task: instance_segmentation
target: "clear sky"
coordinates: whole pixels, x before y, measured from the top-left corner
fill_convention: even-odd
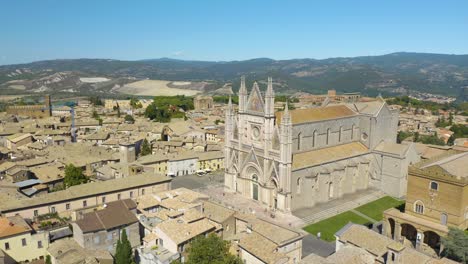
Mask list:
[[[384,54],[399,51],[468,54],[468,1],[436,0],[368,0],[364,1],[352,0],[286,0],[282,1],[268,0],[189,0],[185,1],[171,0],[164,1],[152,0],[145,1],[87,0],[72,1],[64,0],[0,0],[0,64],[10,64],[60,58],[106,58],[132,60],[166,57],[201,60],[239,60],[262,57],[277,59],[304,58],[319,58]]]

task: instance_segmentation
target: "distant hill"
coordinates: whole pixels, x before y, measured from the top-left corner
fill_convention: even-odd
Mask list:
[[[378,56],[370,56],[347,58],[332,58],[320,60],[308,59],[275,60],[262,58],[240,61],[214,62],[204,61],[188,61],[165,58],[136,61],[125,61],[105,59],[76,59],[41,61],[25,64],[0,66],[0,92],[4,94],[9,93],[44,92],[56,91],[84,93],[88,92],[107,93],[117,86],[136,80],[147,79],[178,81],[209,81],[214,84],[206,87],[209,91],[220,87],[227,82],[232,82],[236,90],[241,75],[246,75],[248,80],[266,80],[267,76],[273,76],[275,83],[275,88],[278,92],[287,93],[301,91],[313,93],[322,93],[329,89],[335,89],[340,92],[360,92],[367,95],[388,94],[406,94],[408,90],[454,96],[467,96],[463,92],[468,86],[468,55],[452,55],[402,52]],[[79,77],[104,77],[110,80],[99,84],[82,83]]]

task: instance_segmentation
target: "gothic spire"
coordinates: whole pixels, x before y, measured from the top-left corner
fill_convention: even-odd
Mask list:
[[[247,95],[247,91],[245,83],[245,76],[241,76],[241,82],[239,91],[239,95]]]
[[[258,89],[259,89],[257,81],[254,81],[252,89],[252,91]]]
[[[287,100],[285,106],[284,111],[282,117],[281,123],[285,123],[285,124],[290,122],[291,116],[290,116],[288,103]]]
[[[268,77],[268,83],[267,90],[265,95],[268,97],[274,97],[274,93],[273,89],[272,78],[270,77]]]
[[[228,107],[228,111],[232,112],[230,111],[232,111],[232,102],[231,95],[229,95]]]

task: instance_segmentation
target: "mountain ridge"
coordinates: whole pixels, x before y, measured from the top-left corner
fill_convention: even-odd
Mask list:
[[[29,80],[40,77],[44,78],[46,73],[70,72],[80,76],[101,76],[113,79],[123,78],[142,79],[156,79],[176,81],[213,81],[221,84],[229,82],[237,86],[240,75],[246,75],[248,80],[263,80],[270,76],[277,80],[278,91],[284,93],[299,91],[318,93],[331,89],[335,89],[340,92],[359,92],[370,95],[383,94],[403,94],[414,91],[454,96],[464,96],[468,85],[468,55],[406,52],[396,52],[388,54],[374,56],[340,57],[321,59],[306,58],[279,60],[267,58],[255,58],[247,60],[229,61],[213,61],[183,60],[171,58],[162,58],[133,61],[108,59],[61,59],[40,61],[29,63],[0,66],[0,91],[5,92],[11,87],[10,83],[20,79]],[[15,74],[19,69],[21,73]]]

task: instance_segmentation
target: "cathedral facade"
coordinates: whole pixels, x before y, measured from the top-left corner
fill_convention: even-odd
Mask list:
[[[407,165],[418,160],[413,146],[396,144],[398,112],[389,108],[383,99],[363,103],[341,104],[308,109],[289,110],[287,104],[283,111],[275,112],[275,95],[273,89],[272,78],[268,79],[267,91],[263,94],[260,90],[257,83],[253,84],[252,90],[248,93],[245,84],[245,80],[242,76],[239,94],[239,107],[236,113],[230,101],[226,110],[225,127],[225,191],[238,193],[251,199],[256,200],[271,208],[289,212],[341,197],[346,194],[373,187],[396,197],[404,196],[406,191]]]

